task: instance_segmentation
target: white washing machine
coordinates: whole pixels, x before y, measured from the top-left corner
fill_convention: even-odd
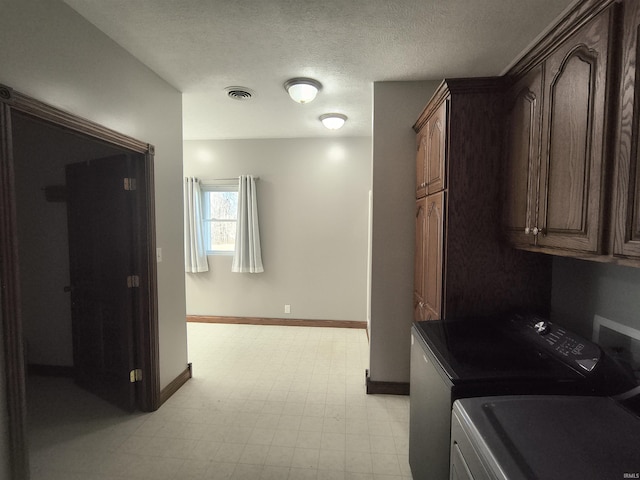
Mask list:
[[[454,403],[452,412],[450,480],[566,480],[570,479],[591,480],[640,479],[640,416],[608,397],[553,396],[505,396],[458,399]]]

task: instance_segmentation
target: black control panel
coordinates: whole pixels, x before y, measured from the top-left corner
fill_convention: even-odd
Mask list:
[[[525,337],[527,341],[535,345],[543,351],[556,357],[576,369],[586,372],[591,372],[601,359],[602,353],[599,346],[547,320],[536,315],[515,314],[510,319],[510,324],[517,334]]]

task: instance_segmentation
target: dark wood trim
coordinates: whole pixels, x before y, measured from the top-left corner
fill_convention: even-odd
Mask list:
[[[156,247],[155,198],[155,171],[154,167],[155,147],[149,144],[147,155],[147,208],[148,226],[147,230],[148,258],[148,273],[149,279],[147,328],[148,336],[148,363],[147,367],[153,377],[152,382],[147,390],[148,399],[151,410],[156,410],[161,405],[160,390],[160,377],[158,304]]]
[[[0,85],[0,227],[3,234],[0,238],[0,270],[2,294],[2,332],[4,346],[8,424],[12,480],[28,480],[29,474],[26,423],[25,373],[19,285],[17,222],[14,186],[13,155],[11,116],[13,110],[53,124],[74,133],[145,155],[145,176],[147,188],[145,223],[146,249],[144,262],[148,277],[145,311],[146,315],[138,327],[140,332],[146,329],[145,334],[140,337],[139,352],[145,375],[139,391],[140,408],[151,412],[160,406],[159,356],[157,292],[157,268],[155,258],[155,224],[153,174],[153,146],[22,94],[5,85]]]
[[[198,323],[231,324],[263,325],[282,326],[296,326],[319,327],[347,328],[362,329],[366,329],[367,325],[366,321],[352,321],[330,320],[317,320],[273,318],[251,317],[210,316],[200,316],[190,315],[186,317],[187,322]]]
[[[621,108],[620,98],[623,79],[618,77],[618,72],[623,72],[622,62],[623,42],[622,33],[624,29],[623,16],[623,9],[621,5],[617,5],[610,16],[609,31],[609,47],[607,52],[608,68],[606,79],[606,90],[605,121],[603,126],[604,138],[603,151],[606,159],[613,159],[603,161],[601,204],[605,207],[600,209],[598,220],[598,224],[602,226],[598,242],[602,252],[614,252],[615,223],[616,211],[615,203],[616,199],[615,180],[618,174],[617,150],[620,140],[618,132],[618,120],[617,113]]]
[[[450,93],[446,80],[443,80],[434,93],[419,116],[413,127],[414,131],[417,133],[422,129],[428,120],[437,110],[443,101],[444,101],[449,97]]]
[[[507,72],[508,77],[515,81],[523,76],[554,51],[561,43],[604,10],[619,0],[583,0],[575,5],[575,7],[569,11],[532,46],[526,52]]]
[[[633,267],[640,268],[640,258],[608,255],[602,254],[594,254],[557,248],[543,247],[531,245],[518,245],[517,249],[526,251],[570,258],[614,265]]]
[[[187,368],[180,374],[171,382],[167,386],[161,390],[159,398],[159,406],[163,404],[185,384],[188,380],[192,378],[192,364],[188,362]]]
[[[86,119],[47,104],[16,91],[10,87],[0,84],[0,102],[4,102],[13,109],[52,123],[56,125],[111,144],[139,153],[147,153],[150,149],[150,145]]]
[[[144,227],[138,243],[142,246],[140,272],[141,277],[146,279],[140,290],[140,314],[138,318],[137,333],[137,350],[140,354],[140,367],[143,371],[143,378],[138,388],[138,407],[144,411],[155,411],[162,405],[160,386],[158,313],[157,274],[155,227],[154,159],[154,147],[149,144],[149,151],[145,153],[144,171],[136,173],[147,197],[139,200],[144,202],[143,217],[139,221]]]
[[[26,403],[25,374],[21,314],[18,252],[17,219],[14,185],[15,179],[14,173],[11,116],[11,107],[2,101],[6,98],[6,91],[0,88],[0,232],[0,292],[2,328],[8,422],[9,450],[11,478],[15,480],[25,480],[29,478],[29,466],[26,424]]]
[[[49,365],[35,364],[27,364],[27,371],[28,375],[42,376],[55,377],[63,377],[74,378],[74,367],[72,366]]]
[[[401,395],[410,395],[410,384],[407,382],[392,382],[374,381],[370,379],[369,371],[368,368],[365,372],[366,378],[366,393],[369,394]]]
[[[419,132],[427,121],[447,98],[452,94],[462,94],[489,93],[503,90],[504,86],[504,79],[501,77],[478,77],[474,78],[447,78],[443,80],[426,105],[413,127],[416,132]]]

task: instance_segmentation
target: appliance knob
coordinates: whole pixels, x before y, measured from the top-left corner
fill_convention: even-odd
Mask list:
[[[546,321],[538,321],[534,326],[535,331],[539,334],[541,335],[545,335],[549,333],[550,331],[550,326],[548,322]]]

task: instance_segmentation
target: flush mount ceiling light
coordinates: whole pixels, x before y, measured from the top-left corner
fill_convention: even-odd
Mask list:
[[[292,99],[297,102],[303,104],[310,102],[315,99],[317,93],[322,87],[321,83],[311,78],[306,78],[300,77],[291,79],[284,83],[284,87]]]
[[[336,130],[341,128],[345,123],[347,119],[347,116],[339,113],[327,113],[329,114],[324,114],[319,117],[325,127],[331,130]]]

